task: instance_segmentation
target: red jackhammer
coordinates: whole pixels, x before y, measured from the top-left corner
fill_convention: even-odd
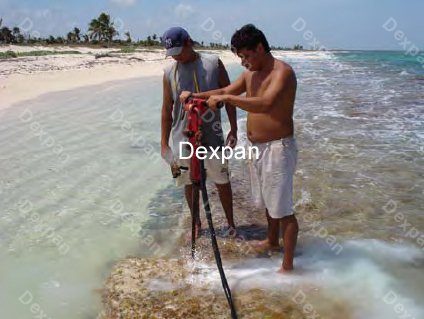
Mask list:
[[[192,183],[192,256],[194,259],[195,249],[195,229],[197,221],[200,216],[198,211],[199,191],[199,186],[202,193],[202,198],[210,232],[213,250],[225,294],[231,310],[232,319],[237,319],[237,315],[230,290],[223,268],[215,231],[213,225],[211,212],[206,185],[206,173],[204,163],[204,161],[196,157],[196,150],[202,143],[202,128],[203,124],[202,120],[202,116],[208,109],[206,100],[194,98],[189,98],[184,105],[184,109],[188,114],[188,125],[185,131],[186,136],[188,137],[194,151],[193,155],[190,160],[190,172]]]

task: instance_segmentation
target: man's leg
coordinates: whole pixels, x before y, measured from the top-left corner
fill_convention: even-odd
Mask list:
[[[228,183],[224,184],[215,184],[217,188],[220,200],[223,207],[228,224],[230,228],[230,230],[235,228],[235,226],[233,214],[233,203],[232,192],[231,183]]]
[[[267,239],[270,247],[279,247],[279,239],[280,225],[280,221],[279,219],[275,219],[270,216],[267,209],[266,210],[266,214],[268,225],[268,230]]]
[[[267,232],[267,239],[261,241],[257,241],[257,242],[253,244],[256,248],[263,249],[278,249],[280,248],[279,243],[279,239],[280,223],[281,219],[275,219],[270,216],[267,209],[266,210],[266,214],[268,227]]]
[[[283,234],[284,250],[284,254],[282,266],[279,272],[285,272],[293,270],[293,262],[295,249],[297,241],[298,231],[298,223],[295,215],[291,215],[283,218],[282,219]]]
[[[197,192],[196,196],[197,200],[194,204],[196,206],[193,206],[193,186],[191,185],[185,185],[185,195],[187,203],[189,207],[192,218],[196,218],[196,225],[195,238],[200,238],[201,224],[199,210],[199,189],[200,188],[196,187],[195,188]],[[195,213],[195,215],[193,215],[193,210]]]

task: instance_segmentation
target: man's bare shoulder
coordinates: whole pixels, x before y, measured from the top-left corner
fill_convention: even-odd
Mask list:
[[[247,69],[243,71],[241,75],[244,77],[248,77],[252,76],[255,71],[250,71]]]
[[[250,78],[251,80],[253,74],[255,73],[253,72],[248,70],[244,70],[241,74],[239,78],[240,78],[246,81],[250,81]]]
[[[295,73],[292,67],[287,63],[283,61],[276,59],[275,58],[274,70],[279,76],[290,77],[291,77],[296,74]]]
[[[297,85],[297,82],[296,75],[292,67],[287,63],[283,61],[279,60],[276,59],[273,72],[274,73],[273,80],[278,81],[278,82],[283,84],[284,85],[291,84],[295,86]]]

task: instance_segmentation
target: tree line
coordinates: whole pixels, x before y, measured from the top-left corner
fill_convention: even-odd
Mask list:
[[[56,37],[51,35],[46,38],[38,37],[33,37],[29,34],[23,35],[19,27],[10,28],[6,26],[2,26],[2,19],[0,19],[0,43],[5,44],[89,44],[107,46],[124,44],[125,45],[131,44],[145,46],[161,46],[161,39],[155,34],[147,36],[144,40],[133,41],[132,37],[129,31],[124,32],[125,39],[115,39],[119,34],[114,22],[109,15],[103,12],[98,17],[91,20],[86,33],[82,33],[80,28],[76,27],[65,35]],[[194,41],[195,46],[216,49],[230,49],[228,44],[210,42],[207,46],[204,42],[198,42]],[[286,49],[303,50],[303,46],[296,44],[293,48],[281,47],[276,47],[272,46],[271,49]]]
[[[2,26],[2,19],[0,19],[0,43],[5,44],[90,44],[100,44],[105,46],[109,46],[113,44],[134,44],[150,46],[157,46],[162,45],[156,34],[150,35],[144,40],[133,41],[133,40],[129,31],[124,32],[125,39],[118,39],[116,38],[119,34],[114,22],[111,18],[109,14],[102,13],[96,18],[92,19],[88,25],[87,31],[86,33],[82,33],[80,28],[75,27],[64,36],[56,36],[51,35],[45,38],[41,37],[33,37],[29,34],[23,34],[19,27],[10,28],[6,26]]]

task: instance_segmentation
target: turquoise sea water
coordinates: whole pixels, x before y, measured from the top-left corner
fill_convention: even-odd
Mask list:
[[[128,255],[149,256],[168,256],[174,253],[173,239],[181,230],[180,223],[186,217],[181,192],[173,188],[168,167],[159,158],[161,81],[159,77],[103,84],[99,86],[49,94],[0,112],[0,305],[3,318],[34,318],[30,305],[37,303],[48,317],[70,319],[95,318],[100,308],[100,289],[114,262]],[[296,71],[299,83],[295,114],[296,135],[300,151],[295,180],[295,201],[301,228],[296,265],[305,275],[280,279],[287,288],[310,283],[352,305],[352,318],[399,318],[394,305],[399,304],[417,319],[424,317],[422,304],[424,281],[423,231],[424,185],[423,173],[424,137],[424,78],[422,65],[415,59],[398,52],[343,51],[334,53],[316,52],[275,52],[276,56],[290,63]],[[275,280],[273,268],[277,270],[280,260],[245,260],[238,267],[227,270],[230,283],[243,282],[245,286],[265,286]],[[344,249],[336,255],[327,240],[331,234]],[[245,113],[239,111],[240,141],[244,140]],[[228,67],[232,80],[243,70],[236,64]],[[396,303],[384,302],[391,292],[397,295]],[[305,207],[317,207],[312,216],[303,214]],[[212,271],[211,280],[219,285],[216,273]],[[243,216],[236,216],[236,221],[242,225]]]
[[[367,66],[374,66],[390,73],[399,71],[404,73],[407,72],[411,74],[422,75],[424,74],[424,64],[422,63],[424,55],[408,55],[403,52],[399,51],[344,51],[340,52],[334,52],[334,56],[343,61],[366,65]]]
[[[159,192],[169,186],[168,168],[161,160],[159,154],[159,128],[161,95],[160,77],[114,83],[71,91],[49,94],[3,111],[1,119],[1,162],[0,265],[0,303],[2,310],[2,318],[33,318],[30,305],[37,302],[50,318],[96,318],[100,305],[100,295],[96,290],[100,289],[114,262],[130,254],[149,255],[158,249],[149,243],[148,230],[142,226],[153,212],[151,200]],[[166,254],[166,247],[162,245],[158,254]]]

